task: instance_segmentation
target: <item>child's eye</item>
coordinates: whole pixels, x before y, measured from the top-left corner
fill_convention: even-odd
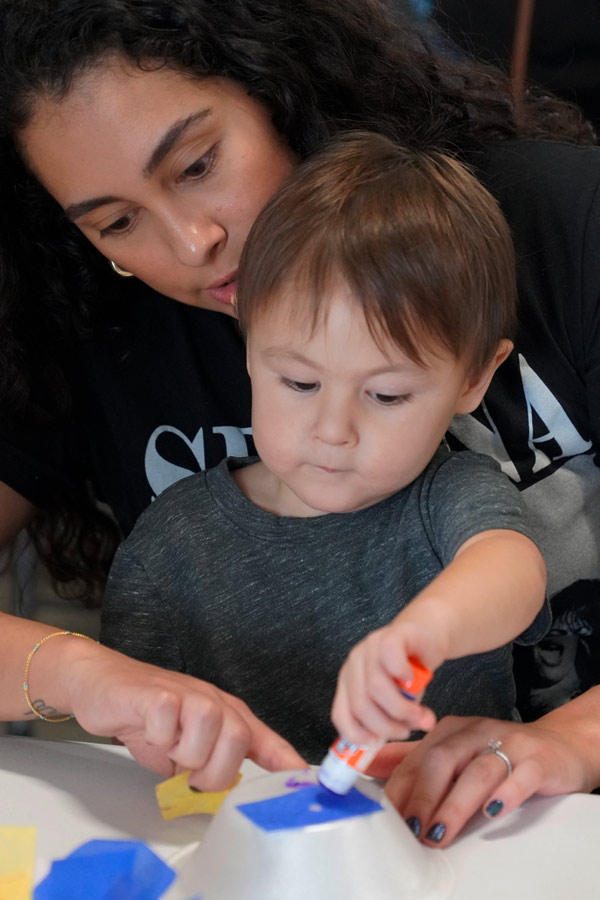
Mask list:
[[[286,378],[282,378],[283,384],[295,391],[302,393],[308,393],[317,390],[319,386],[318,382],[305,383]]]
[[[409,400],[411,395],[410,394],[394,395],[390,395],[369,391],[368,396],[375,400],[378,404],[385,406],[392,406],[399,405]]]
[[[102,238],[111,235],[119,235],[127,232],[132,224],[133,218],[130,214],[121,216],[113,222],[100,230],[100,237]]]
[[[194,162],[179,176],[178,181],[184,181],[188,179],[196,180],[200,180],[207,176],[214,164],[215,158],[215,148],[211,148],[209,152],[205,154]]]

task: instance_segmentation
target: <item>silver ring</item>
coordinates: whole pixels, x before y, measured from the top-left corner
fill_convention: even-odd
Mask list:
[[[488,743],[488,748],[481,751],[479,755],[494,754],[501,758],[507,766],[507,778],[512,774],[512,765],[508,756],[504,752],[499,749],[502,744],[502,740],[490,740]]]

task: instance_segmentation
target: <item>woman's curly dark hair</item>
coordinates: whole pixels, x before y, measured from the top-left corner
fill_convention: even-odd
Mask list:
[[[385,0],[0,0],[0,397],[13,408],[32,417],[67,415],[70,398],[59,347],[95,328],[118,325],[119,291],[127,292],[127,285],[116,287],[105,260],[66,217],[25,166],[19,153],[19,134],[31,119],[39,97],[64,98],[79,75],[110,55],[118,54],[141,67],[167,66],[196,77],[219,76],[236,80],[270,108],[274,123],[300,157],[308,156],[333,134],[349,129],[373,130],[408,144],[425,143],[460,153],[483,141],[521,136],[557,138],[574,142],[592,142],[593,134],[578,112],[548,95],[529,93],[516,115],[507,77],[493,68],[433,50],[419,32],[388,9]],[[46,541],[44,556],[51,564],[59,559],[60,541]],[[79,500],[76,516],[85,521],[85,501]],[[113,552],[110,540],[105,559]]]

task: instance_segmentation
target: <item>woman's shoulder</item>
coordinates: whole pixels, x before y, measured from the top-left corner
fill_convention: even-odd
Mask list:
[[[594,196],[600,182],[600,147],[593,145],[576,145],[559,141],[523,139],[491,142],[469,157],[468,161],[484,184],[501,202],[523,203],[535,196],[544,202],[574,204],[583,194],[589,199]]]
[[[539,293],[541,272],[551,273],[558,293],[558,305],[562,310],[564,297],[560,284],[568,280],[571,295],[585,284],[591,285],[598,280],[598,261],[597,246],[600,239],[600,147],[575,145],[556,141],[520,139],[490,144],[469,159],[474,172],[497,200],[511,228],[519,262],[521,302],[527,297],[526,279],[536,283],[535,292]],[[572,276],[575,260],[580,260],[577,279]],[[552,301],[546,297],[543,304],[547,310]],[[544,290],[548,290],[547,277]]]

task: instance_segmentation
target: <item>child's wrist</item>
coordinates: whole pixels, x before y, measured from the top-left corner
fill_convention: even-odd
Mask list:
[[[452,656],[453,639],[457,625],[460,629],[460,623],[455,623],[455,618],[448,609],[448,604],[436,597],[419,598],[404,608],[392,623],[392,627],[396,627],[403,632],[403,643],[410,642],[411,648],[427,667],[434,670],[443,662]]]

